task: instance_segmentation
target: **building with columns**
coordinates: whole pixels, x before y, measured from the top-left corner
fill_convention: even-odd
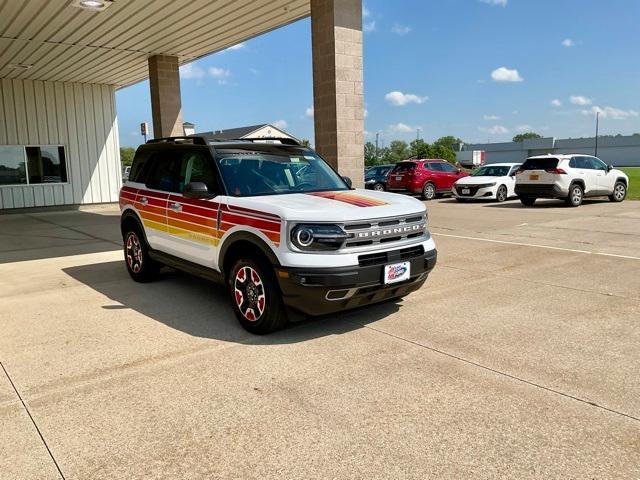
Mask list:
[[[203,0],[68,0],[32,0],[28,2],[0,1],[0,211],[22,208],[116,202],[121,184],[117,114],[115,106],[115,90],[149,78],[154,137],[183,135],[179,66],[306,17],[311,17],[316,150],[343,174],[351,177],[356,185],[362,185],[364,128],[362,55],[362,0],[237,0],[230,2]]]

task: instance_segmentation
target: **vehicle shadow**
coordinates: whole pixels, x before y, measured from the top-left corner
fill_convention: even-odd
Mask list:
[[[526,207],[521,204],[521,202],[516,199],[515,201],[511,201],[500,203],[487,204],[483,207],[498,208],[504,208],[549,209],[568,209],[573,208],[566,205],[563,200],[547,199],[540,199],[535,202],[534,206],[530,207]],[[587,206],[611,202],[606,198],[590,198],[588,199],[584,199],[581,206]]]
[[[401,301],[390,301],[350,312],[346,319],[344,312],[307,319],[291,324],[281,331],[263,336],[252,335],[242,328],[235,317],[228,301],[226,289],[221,285],[167,268],[163,269],[158,279],[151,283],[141,284],[131,280],[122,261],[104,263],[63,268],[66,274],[107,297],[110,301],[101,308],[108,310],[131,309],[181,332],[197,337],[252,344],[284,344],[302,342],[310,339],[347,333],[395,313],[401,308]]]

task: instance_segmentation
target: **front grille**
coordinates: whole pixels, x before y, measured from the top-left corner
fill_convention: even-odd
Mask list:
[[[424,249],[422,245],[416,245],[418,246],[409,247],[402,249],[389,252],[375,252],[377,253],[359,255],[358,260],[359,266],[364,266],[381,265],[396,261],[405,261],[420,256],[424,254]]]
[[[425,235],[426,221],[426,214],[422,214],[416,215],[414,214],[409,216],[397,217],[372,220],[367,222],[349,223],[343,226],[348,236],[343,247],[344,249],[352,248],[378,245],[391,243],[420,237]]]
[[[455,187],[456,189],[457,194],[461,196],[475,196],[477,192],[481,186],[477,185],[459,185]],[[469,193],[462,194],[462,188],[469,189]]]

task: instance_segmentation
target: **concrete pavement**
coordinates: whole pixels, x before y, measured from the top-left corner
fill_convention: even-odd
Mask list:
[[[445,199],[429,203],[431,228],[439,249],[439,264],[424,288],[401,301],[301,323],[267,337],[254,337],[238,327],[220,287],[170,270],[151,285],[130,282],[121,259],[117,212],[109,207],[93,211],[0,216],[0,360],[8,375],[0,371],[0,478],[195,478],[640,478],[640,293],[640,203],[589,202],[575,210],[547,201],[539,208],[525,209],[516,204],[461,204]]]

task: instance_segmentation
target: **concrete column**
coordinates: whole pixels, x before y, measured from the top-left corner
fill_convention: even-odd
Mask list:
[[[362,6],[361,0],[311,0],[312,47],[315,132],[315,146],[318,152],[343,175],[349,176],[357,187],[363,187],[364,151],[363,65]]]
[[[148,58],[152,114],[154,138],[184,135],[181,111],[181,101],[178,57],[173,56],[158,55]]]

